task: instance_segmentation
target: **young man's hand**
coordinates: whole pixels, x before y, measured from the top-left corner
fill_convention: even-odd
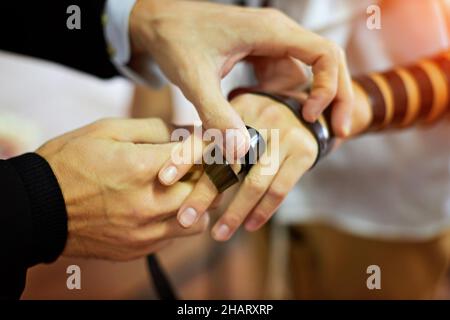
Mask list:
[[[311,66],[314,76],[310,98],[305,103],[304,114],[306,120],[315,121],[325,108],[334,101],[334,130],[339,135],[347,135],[349,131],[351,106],[353,97],[350,79],[343,51],[331,42],[303,28],[278,10],[250,8],[192,1],[162,0],[138,0],[132,11],[130,19],[130,34],[133,57],[149,55],[157,62],[167,77],[182,90],[185,96],[195,105],[206,129],[215,128],[224,131],[228,129],[227,143],[236,147],[233,151],[236,159],[244,156],[249,146],[248,133],[240,117],[223,96],[220,87],[221,80],[239,61],[249,58],[268,58],[264,63],[276,65],[279,60],[288,57]],[[238,143],[231,143],[237,137]]]
[[[115,260],[128,260],[146,255],[160,248],[172,239],[199,233],[207,228],[209,217],[205,216],[192,229],[184,229],[177,223],[176,214],[178,209],[193,188],[192,183],[180,182],[170,187],[164,187],[158,182],[157,175],[160,168],[169,158],[175,144],[170,143],[170,132],[168,126],[159,119],[109,119],[102,120],[54,139],[38,149],[37,153],[48,161],[57,178],[64,196],[68,217],[68,242],[62,255],[101,258]]]
[[[236,111],[249,126],[258,130],[263,135],[267,145],[266,151],[246,176],[231,203],[212,229],[212,236],[219,241],[225,241],[229,239],[243,222],[247,230],[255,231],[267,222],[280,205],[284,199],[306,171],[312,166],[317,156],[318,148],[316,140],[289,108],[271,99],[257,95],[247,94],[235,98],[231,103]],[[216,188],[205,173],[197,183],[193,191],[184,202],[179,211],[178,216],[181,225],[187,228],[191,228],[201,219],[218,195]],[[181,167],[184,172],[190,169],[187,164]]]

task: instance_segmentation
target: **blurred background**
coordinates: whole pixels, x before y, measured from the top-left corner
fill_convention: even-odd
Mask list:
[[[175,242],[158,255],[180,297],[187,299],[306,299],[329,298],[333,299],[424,298],[448,299],[450,295],[449,263],[450,259],[450,150],[449,127],[447,122],[430,129],[363,138],[341,149],[315,171],[305,177],[301,188],[293,191],[276,219],[258,233],[239,232],[229,243],[221,244],[214,242],[208,233]],[[0,158],[7,158],[26,152],[32,151],[51,138],[104,117],[160,117],[169,122],[194,122],[198,119],[178,90],[172,86],[154,90],[135,86],[124,78],[104,81],[52,64],[0,51]],[[335,40],[347,50],[350,67],[355,74],[384,69],[448,49],[447,0],[386,0],[382,1],[318,0],[314,10],[297,5],[306,1],[277,0],[273,4],[291,15],[308,27]],[[24,299],[157,299],[144,259],[122,263],[81,259],[62,258],[50,265],[39,265],[29,270]],[[383,8],[383,29],[372,33],[366,29],[365,7],[374,3]],[[367,267],[376,264],[382,269],[382,290],[368,290],[366,283],[368,276]],[[75,264],[81,267],[81,290],[67,290],[67,267]],[[231,88],[249,76],[245,68],[238,68],[224,86]],[[220,207],[213,215],[220,215]]]
[[[309,233],[304,230],[273,224],[254,234],[240,232],[230,243],[222,244],[214,242],[208,233],[176,242],[158,254],[173,284],[183,299],[252,299],[273,298],[278,299],[323,297],[317,290],[318,280],[314,270],[321,267],[322,262],[314,253],[314,246],[331,246],[333,252],[339,253],[339,243],[362,241],[349,235],[344,236],[324,226],[308,226]],[[129,116],[144,117],[158,115],[169,120],[173,116],[168,102],[172,99],[168,87],[157,91],[136,87],[124,79],[102,81],[57,65],[0,52],[0,145],[0,154],[3,159],[25,152],[34,150],[46,140],[104,117],[125,117]],[[54,264],[37,266],[29,270],[26,289],[23,295],[23,299],[157,299],[144,259],[122,263],[95,260],[60,258]],[[82,275],[81,290],[68,290],[66,284],[67,277],[66,270],[69,265],[80,265]],[[433,296],[439,298],[448,298],[448,279],[444,277]],[[353,282],[359,282],[363,286],[368,275],[364,272],[366,267],[362,265],[360,270],[353,274]],[[310,246],[315,231],[324,238]],[[344,278],[338,281],[345,287],[346,275],[342,274]],[[340,277],[338,269],[329,276]],[[362,251],[358,248],[354,248],[356,255]],[[433,247],[433,241],[423,246]],[[347,266],[351,268],[351,263],[347,260]],[[450,242],[446,237],[444,243]],[[372,247],[378,245],[373,241]]]

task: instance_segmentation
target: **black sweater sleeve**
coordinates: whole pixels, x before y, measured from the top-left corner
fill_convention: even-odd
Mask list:
[[[109,78],[119,74],[110,60],[104,34],[104,28],[102,22],[103,11],[106,0],[25,0],[21,1],[11,0],[2,0],[0,4],[0,49],[52,61],[61,64],[104,78]],[[67,12],[67,8],[72,5],[78,5],[81,11],[81,29],[68,30],[67,25],[67,19],[71,16]]]
[[[67,217],[64,199],[57,180],[51,168],[45,159],[34,153],[30,153],[7,160],[0,160],[0,256],[0,299],[19,299],[24,288],[27,269],[35,264],[54,261],[63,251],[67,237]]]

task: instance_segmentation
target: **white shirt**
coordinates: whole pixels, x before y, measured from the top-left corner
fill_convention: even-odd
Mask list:
[[[114,53],[111,58],[113,63],[122,74],[132,80],[136,83],[149,85],[153,87],[159,87],[168,82],[157,65],[149,58],[144,68],[140,70],[133,70],[127,66],[130,61],[131,55],[129,32],[129,20],[131,12],[137,0],[107,0],[105,7],[106,23],[104,32],[107,43],[113,48]]]
[[[369,135],[348,143],[302,179],[285,203],[278,218],[284,222],[324,222],[357,234],[381,238],[421,239],[433,237],[450,227],[450,173],[449,169],[450,151],[450,127],[447,121],[427,129],[417,128],[384,134]],[[362,72],[386,69],[396,65],[414,61],[423,57],[435,54],[447,48],[449,39],[441,4],[437,1],[408,0],[408,6],[404,6],[404,0],[391,0],[389,10],[383,10],[382,21],[383,31],[373,32],[364,27],[366,18],[365,14],[353,25],[352,46],[348,51],[351,57],[349,61],[355,71]],[[421,16],[421,23],[417,23],[417,16]],[[359,65],[351,62],[359,60]]]
[[[450,227],[450,126],[446,121],[427,130],[417,128],[384,134],[368,135],[348,142],[312,171],[307,173],[286,200],[275,219],[283,223],[301,223],[322,222],[360,235],[381,238],[421,239],[433,237]],[[378,2],[373,0],[273,0],[272,4],[292,17],[304,26],[333,40],[348,50],[350,68],[356,73],[387,69],[398,64],[414,61],[422,57],[434,54],[448,47],[448,35],[440,0],[406,0],[391,0],[389,10],[382,10],[382,30],[369,31],[366,27],[366,9],[369,4]],[[176,111],[175,120],[184,124],[198,119],[192,106],[175,90]],[[243,80],[242,69],[236,74],[234,70],[224,81],[224,92],[239,85]]]

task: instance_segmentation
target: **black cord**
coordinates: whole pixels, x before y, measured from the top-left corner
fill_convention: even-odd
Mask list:
[[[171,301],[178,300],[177,296],[168,278],[160,264],[155,254],[147,255],[147,263],[149,272],[153,281],[154,287],[159,299],[163,300],[167,300]]]

